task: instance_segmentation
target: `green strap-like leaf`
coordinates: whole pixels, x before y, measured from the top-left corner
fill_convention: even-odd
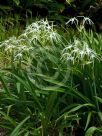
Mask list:
[[[20,4],[20,0],[13,0],[14,3],[18,6]]]
[[[19,132],[23,125],[30,117],[29,115],[28,117],[27,117],[19,124],[17,126],[10,135],[11,136],[18,136]]]
[[[102,135],[102,128],[97,128],[93,126],[91,127],[86,131],[85,136],[93,136],[93,135],[95,132],[96,131],[101,133]]]
[[[94,127],[91,127],[86,131],[85,136],[93,136],[94,132],[98,129],[97,128],[93,126]]]
[[[85,130],[86,130],[90,122],[92,113],[93,112],[89,112],[88,115],[86,123]]]

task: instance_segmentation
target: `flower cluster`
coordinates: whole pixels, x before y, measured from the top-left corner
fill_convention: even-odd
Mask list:
[[[22,34],[17,38],[14,36],[10,38],[7,40],[1,42],[0,45],[0,50],[4,51],[8,56],[10,55],[12,56],[13,54],[13,60],[16,61],[22,60],[31,55],[32,51],[34,51],[35,47],[50,45],[54,44],[55,42],[59,43],[61,41],[61,37],[56,31],[55,29],[54,31],[54,27],[53,22],[49,22],[46,20],[39,20],[41,21],[37,21],[28,26],[27,27],[23,34]]]
[[[99,60],[100,60],[100,58],[96,52],[90,48],[89,49],[89,44],[88,46],[87,42],[76,39],[74,39],[74,42],[67,45],[66,49],[65,47],[62,53],[62,59],[69,61],[71,61],[74,65],[74,63],[78,63],[83,64],[83,65],[88,64],[93,62],[95,58]]]
[[[70,23],[73,24],[77,25],[80,24],[79,18],[81,18],[82,22],[81,21],[81,25],[85,26],[85,24],[93,25],[94,24],[92,20],[90,18],[82,16],[76,16],[78,17],[74,17],[70,19],[69,20],[66,24],[66,25]]]
[[[3,41],[0,45],[0,48],[4,50],[4,51],[7,55],[11,55],[15,61],[19,59],[22,59],[22,55],[25,53],[29,53],[30,50],[32,50],[32,47],[26,45],[26,43],[24,44],[22,40],[23,39],[17,39],[17,38],[13,36],[14,37],[12,37],[8,40]]]
[[[47,20],[43,21],[45,20],[39,20],[41,21],[37,21],[28,26],[25,31],[20,37],[20,38],[24,38],[28,40],[30,41],[28,42],[35,44],[35,45],[39,43],[43,46],[50,45],[54,43],[55,42],[59,42],[61,37],[60,36],[54,29],[54,27],[53,22],[48,22]]]

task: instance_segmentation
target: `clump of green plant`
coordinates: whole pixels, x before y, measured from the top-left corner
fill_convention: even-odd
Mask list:
[[[92,32],[86,32],[83,26],[77,26],[78,32],[74,34],[72,31],[65,39],[64,34],[59,34],[52,22],[42,20],[34,23],[28,26],[24,32],[17,38],[13,37],[0,43],[0,53],[7,55],[10,63],[3,66],[0,71],[0,79],[1,83],[0,92],[0,109],[1,107],[0,116],[0,126],[7,129],[7,135],[18,135],[22,136],[26,135],[31,136],[38,135],[47,136],[52,134],[56,136],[65,135],[73,136],[77,134],[80,135],[77,131],[81,130],[84,136],[86,132],[86,136],[90,135],[91,136],[95,131],[101,133],[101,126],[102,124],[100,120],[102,120],[101,107],[102,100],[101,95],[101,84],[102,78],[100,75],[102,66],[101,61],[101,47],[102,39],[100,35],[95,34]],[[70,35],[71,39],[69,38],[67,39]]]
[[[50,22],[50,25],[49,23],[46,19],[46,21],[42,20],[41,21],[37,21],[34,23],[33,23],[27,27],[23,34],[22,34],[17,38],[14,36],[10,38],[7,40],[2,41],[0,44],[1,53],[3,50],[7,56],[8,54],[8,58],[12,57],[12,59],[9,59],[13,61],[12,63],[16,62],[16,61],[18,62],[19,60],[23,62],[26,58],[26,62],[28,58],[29,61],[29,58],[36,48],[37,47],[44,46],[44,48],[49,47],[47,46],[51,46],[55,43],[59,43],[60,45],[61,41],[61,37],[56,31],[53,27],[54,27],[53,22]]]

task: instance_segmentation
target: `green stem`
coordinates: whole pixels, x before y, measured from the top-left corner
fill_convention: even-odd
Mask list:
[[[94,61],[93,63],[92,72],[93,84],[94,95],[97,96],[97,93],[95,80],[95,74],[94,70],[95,66],[94,68]],[[95,97],[96,104],[97,112],[99,112],[99,106],[98,101]]]

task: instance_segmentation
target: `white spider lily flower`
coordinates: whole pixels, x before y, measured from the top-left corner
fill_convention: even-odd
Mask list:
[[[16,56],[15,54],[14,61],[18,60],[22,58],[22,53],[18,53]]]
[[[74,17],[70,19],[69,20],[66,24],[66,25],[70,23],[73,24],[78,25],[78,19],[75,17]]]
[[[49,35],[49,37],[52,43],[53,41],[58,42],[59,42],[61,37],[60,36],[59,34],[55,32],[51,32]]]
[[[92,20],[91,19],[87,17],[83,17],[83,22],[82,20],[83,25],[87,24],[92,25],[94,24]]]
[[[25,29],[25,33],[29,33],[28,32],[33,30],[34,31],[38,31],[39,30],[39,26],[38,23],[32,23],[31,25],[27,26],[26,31]]]

